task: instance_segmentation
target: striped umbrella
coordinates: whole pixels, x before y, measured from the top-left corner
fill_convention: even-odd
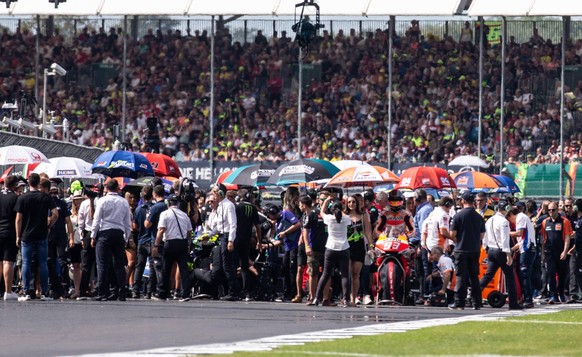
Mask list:
[[[332,162],[316,159],[299,159],[284,164],[278,167],[266,183],[268,184],[282,186],[288,186],[294,184],[319,180],[333,177],[333,176],[340,171]]]
[[[466,172],[456,173],[451,175],[458,189],[464,189],[469,190],[472,192],[493,192],[500,188],[505,186],[500,181],[491,175],[482,172],[472,171],[464,171]]]

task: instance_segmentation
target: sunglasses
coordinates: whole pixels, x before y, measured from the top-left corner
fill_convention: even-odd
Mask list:
[[[564,205],[564,207],[572,207],[572,205]]]
[[[549,212],[552,212],[558,210],[556,209],[548,209]]]

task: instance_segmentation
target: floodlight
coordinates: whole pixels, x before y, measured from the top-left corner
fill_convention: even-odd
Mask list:
[[[18,120],[19,124],[23,127],[27,129],[31,129],[34,130],[38,129],[37,125],[31,122],[25,120],[21,118],[21,119]]]
[[[13,2],[17,2],[19,0],[0,0],[0,2],[5,2],[6,4],[6,8],[10,8],[11,3]]]
[[[55,7],[55,9],[58,8],[59,4],[62,3],[66,2],[66,0],[49,0],[49,3],[54,3]],[[16,0],[12,0],[14,1]]]
[[[5,124],[6,124],[13,128],[20,129],[22,128],[22,124],[18,121],[10,119],[5,117],[2,122]]]
[[[39,125],[39,129],[46,133],[50,135],[53,135],[57,133],[57,129],[54,128],[54,127],[47,125],[41,125],[43,124]]]
[[[2,106],[2,109],[8,110],[12,109],[13,110],[18,110],[18,104],[16,102],[12,103],[5,102]]]

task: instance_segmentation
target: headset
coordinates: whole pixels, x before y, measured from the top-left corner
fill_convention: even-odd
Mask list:
[[[226,186],[221,183],[218,183],[217,186],[217,195],[223,198],[226,196],[227,190]]]

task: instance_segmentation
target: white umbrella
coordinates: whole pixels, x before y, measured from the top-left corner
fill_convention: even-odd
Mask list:
[[[337,161],[332,161],[332,164],[339,168],[341,170],[347,169],[348,168],[357,167],[363,165],[369,165],[368,163],[363,161],[357,160],[339,160]]]
[[[485,168],[490,167],[488,163],[482,159],[476,156],[468,155],[463,155],[457,157],[450,162],[449,162],[448,166],[472,166]]]
[[[35,173],[46,173],[51,178],[92,178],[96,179],[100,176],[91,172],[92,164],[81,159],[69,157],[58,157],[49,159],[49,162],[39,164],[33,171]]]
[[[25,146],[6,146],[1,148],[0,149],[0,166],[4,165],[25,164],[48,162],[47,157],[37,149]]]

